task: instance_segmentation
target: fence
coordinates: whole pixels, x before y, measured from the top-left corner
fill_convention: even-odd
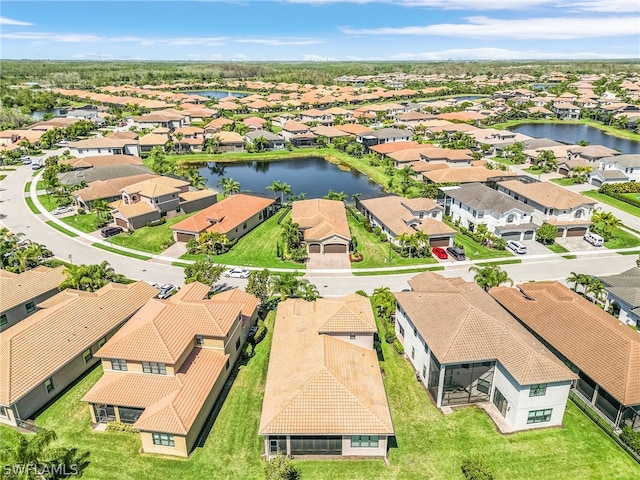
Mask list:
[[[22,420],[18,419],[17,422],[17,426],[22,429],[32,432],[37,433],[45,429],[42,428],[37,426],[33,421],[29,420]]]
[[[611,423],[605,419],[583,400],[572,390],[569,394],[570,400],[612,439],[632,457],[636,462],[640,463],[640,456],[635,452],[626,444],[622,441]]]

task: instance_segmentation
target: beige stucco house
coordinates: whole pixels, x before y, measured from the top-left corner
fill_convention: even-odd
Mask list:
[[[307,253],[348,253],[350,248],[351,236],[347,220],[345,206],[342,201],[319,199],[309,199],[311,200],[294,201],[292,205],[291,218],[293,223],[297,224],[307,248]]]

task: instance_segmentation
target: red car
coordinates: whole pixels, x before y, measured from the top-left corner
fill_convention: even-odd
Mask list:
[[[432,252],[437,258],[442,259],[447,259],[448,257],[448,255],[444,248],[438,247],[434,247],[432,250]]]

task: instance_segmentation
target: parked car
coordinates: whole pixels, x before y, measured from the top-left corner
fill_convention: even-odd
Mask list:
[[[506,247],[510,249],[514,252],[518,254],[525,254],[527,253],[527,249],[525,245],[517,241],[511,240],[510,240],[506,242]]]
[[[52,211],[53,216],[54,215],[58,215],[67,213],[75,211],[73,207],[69,205],[65,205],[63,206],[59,206]]]
[[[129,124],[125,121],[122,121],[118,123],[119,128],[120,127],[124,127],[128,125]]]
[[[583,238],[589,243],[597,247],[603,246],[604,242],[604,238],[594,233],[588,232],[589,233],[585,234]]]
[[[224,276],[226,277],[235,278],[248,278],[250,272],[246,269],[238,268],[233,268],[235,269],[231,269],[224,272]]]
[[[433,255],[440,259],[447,259],[448,255],[445,249],[440,247],[433,247],[432,250]]]
[[[124,228],[116,226],[112,226],[110,227],[105,227],[101,229],[101,237],[106,238],[122,233]]]
[[[29,165],[32,163],[32,159],[28,156],[24,156],[20,158],[20,159],[23,165]]]
[[[446,250],[450,256],[454,258],[455,260],[462,261],[466,259],[466,257],[464,249],[459,247],[448,247]]]
[[[175,286],[172,284],[165,284],[160,287],[160,291],[158,295],[159,300],[160,299],[165,299],[169,297],[173,294],[175,290]]]
[[[31,164],[32,171],[33,170],[37,170],[41,168],[42,166],[42,165],[39,161],[35,160],[33,160]]]

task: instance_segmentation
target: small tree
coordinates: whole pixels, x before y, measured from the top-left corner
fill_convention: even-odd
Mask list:
[[[463,460],[461,467],[462,472],[466,480],[493,480],[494,477],[491,469],[479,455],[474,457],[468,457]]]
[[[296,480],[300,479],[300,474],[285,455],[278,453],[278,454],[263,462],[263,467],[266,480]]]
[[[246,292],[256,296],[260,301],[260,307],[264,306],[270,294],[270,281],[271,277],[269,269],[264,269],[259,271],[251,271],[249,275],[248,282],[246,289]]]
[[[548,224],[544,224],[536,230],[536,237],[539,242],[546,245],[550,244],[554,242],[557,235],[558,229],[554,225]]]
[[[225,268],[221,265],[214,264],[208,259],[198,261],[184,268],[185,276],[185,283],[187,284],[192,283],[197,281],[207,285],[212,285],[218,281]]]

